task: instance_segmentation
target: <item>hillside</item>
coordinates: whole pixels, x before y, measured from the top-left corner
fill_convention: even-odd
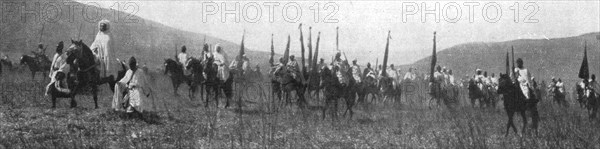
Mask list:
[[[529,68],[536,78],[542,78],[547,81],[552,77],[561,78],[569,84],[573,83],[574,81],[579,80],[577,76],[583,57],[584,41],[587,41],[588,55],[588,59],[590,66],[590,73],[600,75],[600,57],[599,42],[595,37],[600,34],[596,32],[573,37],[546,39],[524,39],[501,42],[483,43],[469,43],[457,45],[438,52],[438,64],[450,68],[455,72],[455,76],[459,76],[463,77],[466,75],[472,76],[477,68],[483,69],[484,71],[493,72],[497,74],[505,71],[505,62],[506,52],[510,50],[512,45],[514,47],[515,58],[523,58],[525,67]],[[430,56],[414,63],[412,66],[417,67],[422,72],[429,72],[431,58]]]
[[[134,15],[118,11],[117,13],[107,9],[97,8],[99,9],[90,9],[89,14],[95,14],[99,10],[102,17],[111,20],[111,31],[115,46],[110,50],[114,52],[117,58],[124,60],[131,56],[135,56],[140,59],[139,61],[153,68],[160,68],[164,58],[173,58],[175,54],[175,50],[179,50],[181,46],[186,45],[188,48],[188,53],[199,57],[204,38],[206,37],[206,42],[213,45],[218,42],[228,54],[231,60],[237,53],[240,48],[239,41],[235,43],[197,33],[188,32],[169,27],[156,22],[144,19]],[[68,7],[60,4],[63,14],[56,22],[52,22],[36,20],[30,15],[25,17],[21,14],[5,15],[6,21],[1,21],[0,42],[0,53],[8,55],[13,62],[17,61],[21,54],[28,54],[36,48],[42,34],[41,42],[47,46],[46,55],[51,56],[54,52],[56,46],[59,41],[64,41],[66,45],[70,44],[70,39],[75,39],[79,36],[86,43],[90,46],[97,32],[97,21],[85,21],[83,14],[75,13],[73,22],[64,13],[68,12]],[[251,59],[253,64],[258,64],[262,66],[264,72],[268,63],[269,53],[247,50],[247,55]],[[73,1],[53,0],[48,1],[40,1],[41,6],[45,6],[49,3],[55,2],[60,3]],[[33,8],[35,1],[28,1],[25,6]],[[82,12],[83,7],[75,7],[75,12]],[[110,19],[116,16],[120,16],[120,19]],[[276,47],[276,50],[280,50],[284,47]],[[137,20],[137,22],[133,22],[127,20]],[[4,2],[10,0],[1,0]],[[20,18],[28,18],[23,20]]]

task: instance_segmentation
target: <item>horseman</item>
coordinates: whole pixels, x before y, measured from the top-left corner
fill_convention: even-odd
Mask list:
[[[484,79],[485,81],[484,77],[485,78],[483,74],[482,75],[482,71],[481,69],[477,69],[476,72],[476,76],[475,74],[474,80],[476,84],[480,90],[483,90],[484,86]]]
[[[386,72],[389,78],[390,77],[392,80],[392,84],[395,89],[398,83],[397,80],[398,82],[398,73],[396,69],[395,69],[393,64],[391,64],[390,67],[390,69],[386,71]]]
[[[241,63],[238,61],[238,59],[233,60],[229,67],[230,70],[241,70],[242,74],[250,73],[248,72],[252,69],[250,69],[250,64],[249,60],[246,56],[245,53],[239,60],[241,60],[242,66],[241,68],[238,68],[238,64]]]
[[[444,76],[441,71],[442,71],[442,69],[440,65],[436,66],[436,70],[433,75],[433,80],[430,80],[431,86],[432,86],[431,90],[434,97],[440,97],[442,89],[442,85],[444,82]]]
[[[142,112],[149,109],[149,104],[146,104],[151,91],[149,87],[145,73],[142,69],[138,69],[138,65],[134,56],[129,59],[129,69],[126,73],[124,77],[115,84],[115,91],[113,96],[112,107],[114,110],[119,111],[125,110],[129,113],[134,112]]]
[[[218,67],[218,72],[217,74],[219,79],[223,80],[221,81],[226,81],[229,76],[229,72],[228,67],[225,66],[227,63],[226,55],[222,48],[218,43],[215,47],[215,50],[217,52],[213,54],[214,58],[214,62]]]
[[[491,83],[494,88],[497,89],[499,84],[499,82],[498,78],[496,78],[494,73],[493,72],[490,78]],[[536,83],[535,85],[537,85]],[[534,82],[535,84],[535,81]]]
[[[281,76],[277,75],[281,73],[278,73],[283,70],[285,65],[284,64],[284,59],[283,57],[278,59],[280,60],[276,63],[272,65],[271,70],[269,73],[270,76],[274,78],[276,79],[274,80],[281,80]]]
[[[412,68],[409,68],[409,70],[404,76],[403,80],[409,80],[414,81],[416,79],[416,75],[413,71],[414,68],[410,67]]]
[[[363,74],[364,75],[363,78],[371,77],[371,78],[375,79],[377,78],[375,72],[371,67],[371,64],[369,63],[367,63],[367,68],[364,69]]]
[[[320,58],[319,63],[317,65],[317,70],[316,70],[319,74],[323,68],[328,66],[327,65],[326,63],[325,63],[323,58]]]
[[[295,56],[293,55],[291,55],[287,64],[286,63],[286,68],[287,72],[291,74],[293,79],[300,81],[302,80],[300,78],[299,80],[300,72],[300,68],[297,61],[295,60]]]
[[[93,52],[96,57],[97,68],[100,70],[100,73],[102,77],[106,77],[110,69],[110,64],[111,52],[113,41],[111,40],[110,23],[108,20],[101,20],[98,25],[99,29],[99,31],[96,36],[94,41],[91,45],[90,48]]]
[[[560,80],[560,77],[556,83],[556,87],[558,91],[560,94],[564,94],[564,85],[561,79]]]
[[[56,54],[54,55],[50,71],[49,76],[51,79],[50,83],[47,85],[45,94],[48,95],[50,90],[51,84],[57,81],[57,78],[63,78],[58,80],[59,81],[64,81],[65,83],[62,83],[62,86],[67,86],[66,84],[66,77],[58,77],[55,75],[59,72],[63,73],[64,75],[68,74],[70,70],[70,65],[66,64],[67,55],[63,52],[64,44],[62,41],[58,43],[56,50]]]
[[[590,95],[588,94],[594,93],[595,97],[599,97],[596,95],[600,95],[600,85],[596,80],[596,78],[594,74],[590,76],[592,77],[591,78],[589,82],[587,87],[586,88],[586,95],[587,93],[589,97]]]
[[[517,61],[517,67],[514,71],[517,78],[517,82],[518,82],[521,88],[521,89],[527,100],[533,100],[533,97],[531,97],[531,85],[532,87],[531,80],[531,75],[529,71],[523,65],[523,60],[520,58],[518,58]]]
[[[178,54],[177,57],[176,57],[179,63],[179,67],[180,65],[183,71],[185,76],[190,76],[191,74],[191,72],[189,70],[185,69],[189,60],[191,60],[191,56],[186,53],[187,49],[186,46],[182,46],[181,49],[181,53]]]
[[[361,82],[363,75],[360,71],[360,66],[358,66],[356,58],[354,61],[353,59],[352,72],[352,77],[355,79],[356,83],[361,83]]]
[[[455,83],[455,78],[454,78],[452,70],[448,69],[448,79],[447,77],[449,84],[449,85],[453,86],[457,83]]]
[[[348,65],[346,60],[342,60],[341,57],[341,53],[339,52],[337,52],[335,56],[335,58],[333,62],[332,61],[333,67],[334,73],[335,73],[338,79],[338,80],[342,85],[343,86],[349,85],[349,81],[347,77],[346,75],[345,77],[345,71],[346,73],[348,69]]]

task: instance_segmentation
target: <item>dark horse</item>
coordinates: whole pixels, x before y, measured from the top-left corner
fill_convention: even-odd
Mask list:
[[[72,93],[67,95],[55,92],[55,89],[51,89],[52,107],[55,107],[56,102],[56,98],[71,98],[71,108],[78,106],[75,100],[75,94],[91,94],[93,97],[95,108],[98,108],[98,102],[97,104],[98,96],[98,86],[107,83],[109,83],[111,90],[116,82],[114,76],[111,75],[105,78],[100,78],[100,71],[96,67],[95,57],[90,48],[80,40],[76,41],[71,40],[72,43],[66,51],[67,57],[66,63],[71,65],[71,70],[67,76],[68,83],[70,88],[72,89]]]
[[[325,117],[325,112],[333,105],[333,111],[329,110],[332,112],[332,119],[337,118],[338,104],[338,100],[345,99],[346,108],[344,111],[344,116],[348,112],[350,115],[350,119],[354,113],[352,109],[356,102],[356,99],[358,92],[360,86],[356,82],[351,76],[351,70],[341,72],[349,79],[347,84],[342,84],[336,76],[334,72],[338,71],[338,67],[334,67],[334,71],[330,71],[328,68],[324,68],[321,74],[321,87],[323,91],[325,98],[325,105],[323,109],[323,120]]]
[[[226,97],[226,103],[225,108],[229,107],[230,103],[229,102],[233,95],[233,75],[229,75],[229,77],[224,81],[218,78],[218,68],[217,64],[214,63],[214,57],[210,56],[212,57],[208,57],[205,61],[206,61],[205,65],[204,72],[206,75],[206,79],[204,83],[206,90],[206,102],[205,106],[208,107],[209,97],[212,94],[210,93],[214,94],[215,101],[216,105],[216,107],[218,107],[219,101],[219,96],[221,92],[222,91],[223,91]]]
[[[38,61],[36,57],[28,55],[22,55],[20,62],[21,65],[26,64],[29,68],[31,71],[31,78],[34,79],[36,72],[42,72],[44,80],[46,78],[47,74],[50,69],[51,61],[46,57],[47,58],[42,58],[42,61]]]
[[[203,75],[204,69],[202,63],[199,59],[193,58],[187,63],[186,69],[190,70],[192,75],[188,77],[189,81],[188,82],[188,86],[190,87],[189,92],[190,90],[189,95],[190,99],[193,99],[196,93],[197,90],[198,92],[198,87],[200,87],[201,98],[203,95],[203,91],[204,87],[201,83],[205,81],[205,79]]]
[[[303,107],[306,102],[304,94],[305,94],[306,89],[306,85],[298,79],[294,79],[291,72],[285,68],[287,66],[282,66],[285,67],[278,71],[273,75],[276,76],[274,80],[272,80],[272,83],[274,94],[275,92],[281,101],[281,94],[282,92],[285,96],[286,103],[291,103],[290,100],[290,96],[293,90],[294,92],[295,90],[297,97],[298,95],[298,100],[297,104],[301,107]]]
[[[189,63],[187,67],[185,68],[176,61],[172,59],[165,59],[164,66],[165,64],[165,69],[164,74],[170,74],[170,76],[175,95],[178,95],[177,91],[180,85],[184,83],[189,86],[189,96],[190,100],[193,99],[198,87],[204,79],[204,77],[202,74],[203,68],[200,60],[192,58]],[[192,71],[192,75],[188,76],[184,75],[184,69],[188,69]]]
[[[184,70],[183,66],[178,63],[178,62],[174,60],[169,58],[164,60],[164,64],[165,68],[164,73],[165,75],[170,74],[169,76],[170,76],[172,84],[174,90],[173,94],[178,95],[177,91],[179,87],[182,83],[187,83],[189,84],[187,76],[184,75]]]
[[[513,82],[507,74],[500,74],[498,90],[497,89],[498,94],[502,94],[504,99],[504,108],[507,113],[508,117],[508,122],[506,126],[506,136],[508,136],[510,128],[514,128],[515,133],[517,133],[517,129],[513,122],[513,117],[515,112],[519,112],[522,117],[523,121],[522,133],[525,133],[526,131],[527,122],[526,111],[530,111],[532,116],[532,128],[537,130],[539,118],[538,112],[536,107],[539,100],[535,98],[533,93],[534,92],[530,91],[530,95],[531,99],[527,100],[525,96],[522,92],[519,84]]]

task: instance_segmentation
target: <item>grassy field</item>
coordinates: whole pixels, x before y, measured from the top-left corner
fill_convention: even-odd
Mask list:
[[[170,81],[161,74],[154,74],[156,94],[154,99],[158,110],[144,113],[142,118],[132,115],[114,112],[110,108],[111,94],[106,86],[101,87],[100,109],[93,109],[92,97],[82,96],[77,97],[79,108],[69,108],[69,99],[60,99],[57,109],[51,109],[49,99],[43,96],[43,88],[48,80],[42,81],[39,75],[35,82],[31,80],[28,71],[3,73],[0,77],[0,149],[5,148],[600,148],[599,120],[589,120],[586,113],[573,103],[570,107],[560,107],[549,101],[542,101],[539,105],[541,117],[539,134],[516,134],[512,132],[508,137],[504,137],[506,115],[500,106],[495,109],[486,109],[472,108],[464,99],[457,110],[448,110],[442,106],[429,108],[418,99],[403,100],[402,102],[372,103],[361,104],[355,107],[356,112],[353,118],[341,117],[343,105],[340,101],[340,119],[334,122],[329,116],[325,121],[321,119],[322,100],[309,99],[310,107],[301,110],[294,105],[282,106],[262,94],[268,95],[268,86],[252,87],[243,98],[242,110],[237,109],[237,104],[228,109],[214,107],[214,101],[207,109],[199,98],[191,100],[187,97],[187,85],[180,88],[180,96],[173,96]],[[519,117],[515,117],[517,128],[521,128],[522,122]]]

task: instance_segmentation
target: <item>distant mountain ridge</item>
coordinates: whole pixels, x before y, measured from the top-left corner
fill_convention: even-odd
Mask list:
[[[173,28],[153,21],[147,20],[135,15],[131,15],[131,19],[139,20],[135,23],[126,23],[122,20],[111,20],[111,32],[114,43],[112,52],[115,52],[116,58],[123,60],[135,55],[139,62],[147,65],[153,68],[161,68],[164,58],[174,58],[176,51],[179,52],[182,46],[186,46],[190,55],[195,56],[200,56],[200,52],[204,41],[212,45],[219,43],[221,47],[225,50],[229,59],[232,60],[240,48],[239,42],[235,43],[214,37]],[[46,55],[53,56],[58,41],[64,41],[67,47],[70,43],[69,39],[74,39],[79,36],[86,44],[91,45],[97,32],[97,22],[88,22],[84,20],[82,15],[74,15],[74,22],[68,20],[68,18],[63,16],[56,23],[48,22],[44,23],[29,19],[25,21],[14,21],[2,22],[0,44],[0,53],[8,54],[12,61],[17,61],[21,54],[29,54],[36,49],[41,35],[42,43],[47,46]],[[270,52],[254,51],[250,49],[246,49],[246,54],[251,59],[252,65],[259,65],[262,69],[266,71]],[[130,14],[118,11],[116,12],[103,8],[97,10],[101,10],[102,18],[116,18],[115,15],[124,16],[129,16]],[[59,4],[62,2],[74,2],[69,0],[51,0],[47,1],[40,1],[41,4],[56,2]],[[62,12],[67,12],[69,7],[60,7]],[[276,47],[277,52],[283,52],[283,47]],[[33,5],[34,1],[27,1],[27,5]],[[96,9],[89,9],[93,15],[96,11]],[[82,7],[75,7],[77,11],[81,11]],[[1,2],[9,1],[14,2],[11,0],[1,0]],[[240,41],[243,34],[240,32]]]
[[[510,54],[511,47],[514,47],[515,60],[518,58],[523,58],[525,67],[529,69],[534,77],[548,81],[553,77],[560,78],[570,84],[580,80],[577,76],[583,58],[584,44],[587,43],[588,59],[590,67],[590,73],[600,75],[600,56],[599,41],[596,37],[600,35],[600,32],[594,32],[583,34],[578,36],[547,39],[522,39],[500,42],[480,42],[461,44],[450,47],[437,53],[437,64],[452,69],[455,75],[461,78],[466,75],[470,76],[474,75],[477,68],[488,71],[488,75],[501,73],[505,73],[505,61],[507,52]],[[410,65],[402,67],[416,67],[422,73],[429,73],[431,60],[431,55]]]

